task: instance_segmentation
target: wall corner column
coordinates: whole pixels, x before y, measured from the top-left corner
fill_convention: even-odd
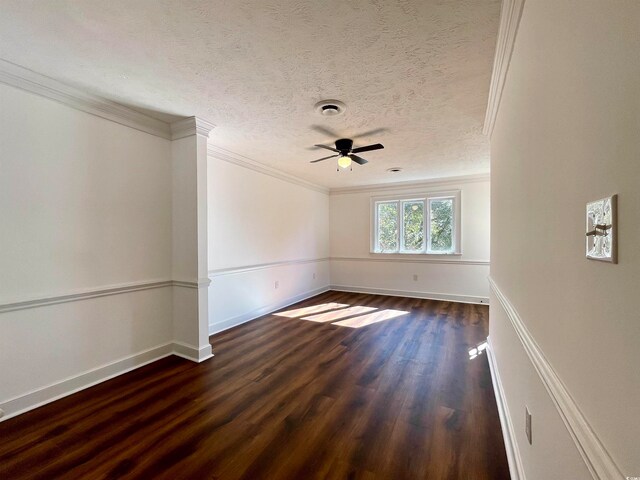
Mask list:
[[[208,277],[207,206],[207,142],[209,133],[215,126],[206,121],[195,117],[190,117],[171,124],[172,190],[172,239],[173,325],[174,353],[199,363],[213,356],[208,337],[208,287],[210,282]]]

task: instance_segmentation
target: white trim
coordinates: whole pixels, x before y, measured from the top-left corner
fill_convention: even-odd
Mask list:
[[[213,357],[212,348],[210,344],[199,347],[200,348],[178,341],[174,341],[172,344],[172,353],[177,356],[198,363],[200,363],[212,357]]]
[[[455,260],[461,255],[455,254],[375,254],[377,258],[353,257],[327,257],[315,259],[305,259],[258,264],[218,269],[213,269],[208,272],[211,278],[248,272],[264,269],[285,266],[333,261],[377,262],[396,263],[416,263],[439,264],[490,266],[489,260]],[[455,259],[448,259],[452,257]]]
[[[377,256],[380,255],[383,257],[368,257],[330,257],[330,261],[348,261],[371,262],[406,263],[419,263],[440,264],[463,265],[476,265],[489,266],[491,261],[485,260],[459,260],[443,258],[444,257],[458,257],[461,255],[455,254],[373,254]],[[403,258],[390,258],[391,255]]]
[[[102,97],[88,93],[10,62],[0,59],[0,82],[55,101],[70,107],[143,132],[166,139],[171,139],[171,130],[169,124]]]
[[[488,101],[483,130],[483,134],[491,136],[496,120],[505,83],[515,43],[520,20],[524,6],[525,0],[503,0],[495,54]]]
[[[171,134],[171,140],[175,140],[198,134],[208,138],[209,134],[216,127],[213,124],[201,118],[192,116],[172,123],[170,124]]]
[[[405,190],[419,190],[423,188],[445,187],[469,183],[485,182],[490,180],[490,175],[486,173],[484,174],[479,174],[429,179],[415,181],[395,182],[391,183],[375,184],[348,187],[330,188],[330,195],[355,194],[359,193],[388,191]]]
[[[90,289],[77,290],[61,294],[55,294],[45,295],[37,297],[7,302],[0,304],[0,313],[1,313],[56,304],[76,301],[93,298],[111,295],[121,294],[143,290],[167,287],[174,283],[170,280],[151,280],[111,285]]]
[[[169,342],[120,359],[86,371],[79,374],[6,400],[2,400],[1,406],[5,413],[0,422],[41,406],[80,391],[128,372],[168,356],[172,354],[172,343]]]
[[[44,405],[104,382],[171,355],[175,355],[182,358],[199,363],[213,356],[210,343],[200,348],[196,348],[181,342],[174,341],[159,345],[92,369],[9,399],[1,401],[0,406],[5,413],[0,420],[1,422]]]
[[[209,276],[212,277],[235,274],[253,271],[269,268],[302,264],[326,262],[330,260],[329,256],[324,258],[312,259],[305,259],[285,261],[267,263],[250,265],[243,266],[209,270]]]
[[[302,293],[276,303],[247,312],[238,316],[234,317],[218,322],[209,325],[209,335],[213,335],[263,316],[285,307],[328,291],[331,289],[327,286]]]
[[[195,289],[204,287],[208,287],[211,281],[208,278],[195,281],[179,280],[151,280],[118,284],[88,289],[75,290],[70,292],[59,294],[52,294],[24,299],[7,301],[0,303],[0,314],[20,310],[83,300],[112,295],[122,294],[139,291],[173,286],[178,287]]]
[[[364,293],[368,294],[405,297],[445,301],[461,303],[480,304],[489,304],[489,297],[468,296],[455,294],[408,291],[387,289],[356,286],[336,285],[330,285],[329,290],[356,293]]]
[[[490,288],[494,293],[505,311],[512,325],[526,352],[562,419],[587,467],[595,480],[621,480],[625,478],[620,470],[582,413],[566,387],[549,362],[531,334],[515,308],[498,287],[493,279],[489,277]]]
[[[491,342],[489,336],[487,339],[487,355],[497,407],[501,424],[507,458],[509,466],[511,480],[526,480],[525,472],[523,466],[522,461],[515,434],[515,429],[512,421],[498,369]]]
[[[211,280],[208,278],[199,279],[194,281],[190,280],[172,280],[171,282],[172,286],[187,288],[196,289],[207,287],[211,284]]]
[[[325,194],[329,195],[329,189],[325,187],[316,184],[261,163],[249,158],[214,145],[209,144],[207,147],[208,156],[237,165],[278,179],[319,192]]]

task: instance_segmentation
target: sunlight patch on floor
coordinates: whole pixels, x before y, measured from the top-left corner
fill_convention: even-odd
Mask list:
[[[335,322],[332,324],[335,325],[353,328],[359,328],[387,320],[399,317],[407,314],[410,312],[390,309],[387,309],[376,312],[358,316]]]
[[[355,306],[347,308],[314,315],[301,318],[305,320],[323,323],[333,322],[344,318],[370,312],[378,309],[374,307]]]
[[[469,359],[471,360],[483,354],[487,347],[487,342],[485,341],[473,348],[469,350]]]
[[[303,320],[321,323],[330,323],[333,325],[352,328],[359,328],[363,327],[409,314],[411,312],[399,310],[387,309],[380,310],[376,307],[369,307],[332,302],[287,310],[275,313],[272,315],[290,318],[298,318]]]
[[[330,310],[340,309],[345,307],[349,307],[351,305],[345,304],[335,303],[327,303],[306,307],[275,313],[273,315],[291,318],[300,317],[327,311]]]

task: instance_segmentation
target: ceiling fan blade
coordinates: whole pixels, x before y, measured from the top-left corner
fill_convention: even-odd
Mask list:
[[[353,154],[350,154],[349,156],[352,160],[354,162],[360,165],[363,165],[368,162],[367,160],[363,158]]]
[[[314,163],[322,161],[328,159],[340,156],[338,155],[332,155],[330,156],[321,158],[310,162],[310,163]]]
[[[378,128],[369,131],[354,135],[350,137],[350,138],[354,139],[363,137],[372,136],[387,132],[387,128]]]
[[[352,153],[357,153],[375,150],[382,149],[385,147],[383,145],[378,143],[379,144],[367,145],[369,146],[360,147],[352,149]]]
[[[322,126],[320,125],[312,125],[311,128],[317,132],[332,138],[341,138],[341,136],[330,129]]]
[[[316,147],[322,148],[336,152],[340,153],[339,152],[339,150],[335,149],[335,148],[323,145],[317,144]]]

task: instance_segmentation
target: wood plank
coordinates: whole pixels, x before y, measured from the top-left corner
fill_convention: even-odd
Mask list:
[[[488,307],[447,302],[338,292],[328,292],[284,309],[283,315],[271,314],[210,337],[216,356],[200,365],[172,356],[0,424],[0,478],[92,478],[335,479],[509,479],[508,468],[486,356],[469,359],[469,350],[485,340],[488,330]]]

